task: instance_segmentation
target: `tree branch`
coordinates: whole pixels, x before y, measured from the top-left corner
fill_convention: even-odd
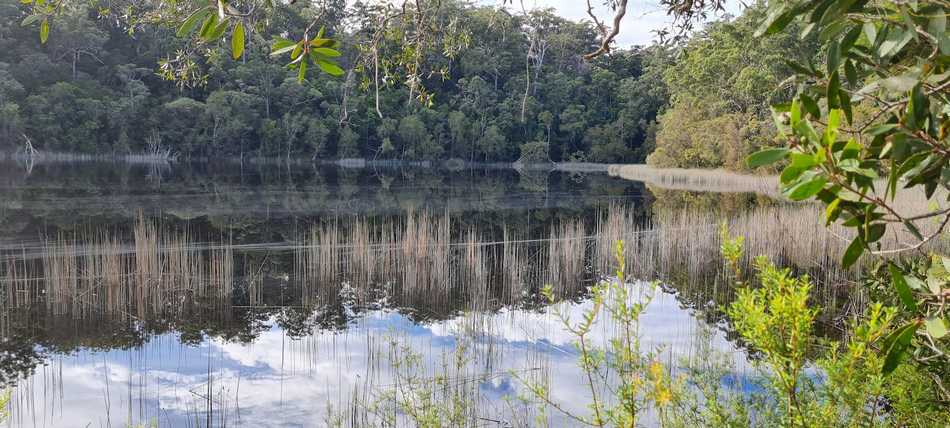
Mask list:
[[[589,53],[583,57],[587,60],[591,60],[602,55],[610,52],[611,48],[610,46],[620,31],[620,25],[626,13],[628,0],[619,0],[615,10],[615,15],[613,19],[613,25],[609,33],[603,23],[599,21],[593,11],[590,0],[587,0],[588,10],[588,15],[591,16],[601,32],[603,39],[600,46],[596,51]]]

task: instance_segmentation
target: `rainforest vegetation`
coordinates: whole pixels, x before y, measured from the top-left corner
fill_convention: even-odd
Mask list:
[[[224,50],[206,49],[187,53],[188,41],[176,36],[174,26],[143,26],[130,35],[128,25],[93,8],[76,9],[57,17],[44,45],[33,28],[20,26],[30,7],[15,0],[4,0],[0,8],[0,135],[8,152],[20,147],[25,133],[40,150],[108,154],[169,150],[183,157],[241,156],[276,156],[309,159],[365,158],[419,160],[515,161],[527,142],[542,146],[541,159],[616,162],[642,161],[649,152],[655,120],[668,98],[662,76],[674,53],[661,47],[635,47],[589,64],[581,56],[596,44],[591,26],[562,19],[552,10],[533,11],[528,18],[462,2],[446,2],[441,19],[458,23],[458,53],[440,60],[439,73],[423,76],[432,99],[424,105],[410,98],[409,88],[381,80],[378,114],[375,95],[359,77],[315,75],[298,82],[296,70],[288,70],[283,60],[270,57],[270,40],[282,33],[300,33],[318,10],[307,2],[275,8],[270,19],[281,22],[248,34],[247,48],[237,60]],[[336,33],[344,46],[339,63],[346,70],[356,67],[356,42],[366,34]],[[192,82],[163,80],[164,66],[189,61]],[[531,41],[525,36],[527,20],[538,28]],[[526,55],[531,44],[539,46],[527,61]]]
[[[800,42],[792,31],[762,43],[751,36],[765,9],[756,5],[737,18],[727,16],[680,42],[617,49],[588,62],[583,55],[596,48],[599,39],[592,23],[567,21],[551,9],[513,13],[460,1],[444,2],[436,18],[452,28],[439,34],[440,49],[425,58],[429,71],[421,75],[423,92],[401,83],[394,58],[405,53],[392,46],[379,47],[380,74],[370,67],[359,47],[373,32],[368,25],[332,34],[340,42],[338,62],[345,75],[310,74],[303,82],[284,60],[270,55],[271,39],[302,32],[319,13],[327,29],[343,28],[344,3],[282,5],[269,12],[270,25],[247,31],[246,44],[237,60],[221,45],[194,46],[171,25],[136,25],[101,8],[72,8],[56,16],[43,44],[34,26],[21,26],[31,7],[14,0],[3,0],[0,13],[0,151],[16,151],[28,137],[39,151],[103,154],[162,152],[193,158],[224,156],[324,159],[356,158],[418,160],[456,159],[487,162],[538,161],[643,162],[652,151],[651,163],[661,166],[742,168],[741,157],[770,142],[773,131],[766,106],[791,97],[789,91],[775,88],[792,73],[780,59],[813,57],[814,42]],[[423,103],[412,98],[419,91],[427,97]]]

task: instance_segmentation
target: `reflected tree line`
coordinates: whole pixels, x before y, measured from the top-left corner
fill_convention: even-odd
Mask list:
[[[24,258],[21,252],[5,250],[0,275],[2,283],[2,380],[10,383],[27,375],[50,355],[80,351],[135,348],[158,335],[177,334],[182,343],[196,345],[209,338],[250,344],[262,333],[275,325],[295,339],[321,331],[343,331],[364,313],[384,308],[396,310],[418,324],[450,319],[465,311],[538,310],[547,302],[538,292],[546,284],[554,285],[559,299],[583,300],[590,284],[612,270],[614,243],[621,238],[625,242],[627,265],[634,278],[658,278],[685,308],[734,337],[721,309],[735,297],[718,256],[718,225],[699,223],[709,218],[692,219],[692,224],[659,211],[650,214],[649,207],[616,205],[580,215],[552,212],[538,214],[527,234],[503,222],[469,222],[468,215],[411,213],[398,216],[311,219],[309,226],[299,226],[294,242],[271,248],[243,248],[214,233],[183,223],[156,223],[157,243],[147,250],[140,242],[143,225],[115,241],[128,243],[117,254],[103,253],[102,238],[110,229],[76,232],[79,237],[98,237],[99,241],[61,240],[68,243]],[[797,268],[818,278],[815,294],[827,309],[825,335],[836,335],[838,319],[856,306],[855,297],[843,294],[834,285],[855,275],[846,271],[822,272],[821,266],[803,264]],[[772,258],[789,266],[799,262],[783,243]],[[85,278],[93,266],[119,266],[114,273],[101,268],[95,278]],[[154,262],[156,271],[148,271],[140,265]],[[180,278],[184,271],[204,278]],[[226,255],[230,260],[225,264],[213,255]],[[189,231],[188,240],[177,238],[182,231]],[[53,285],[50,272],[61,272]],[[70,272],[77,278],[66,278],[62,272]],[[228,273],[213,265],[226,265]]]

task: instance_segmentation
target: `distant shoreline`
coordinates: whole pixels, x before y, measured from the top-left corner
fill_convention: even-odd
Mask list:
[[[657,168],[644,164],[615,164],[608,167],[607,173],[611,176],[653,185],[663,189],[723,193],[756,193],[776,198],[781,196],[778,176],[760,176],[733,172],[720,169],[692,169],[670,168]]]
[[[333,160],[274,157],[221,157],[217,158],[199,157],[180,158],[167,154],[91,154],[60,152],[39,152],[32,157],[21,153],[0,152],[0,161],[12,161],[23,162],[31,160],[36,163],[77,162],[122,162],[134,164],[168,164],[182,162],[208,163],[216,162],[252,164],[292,164],[299,165],[310,164],[333,165],[345,168],[395,168],[414,167],[456,170],[479,169],[503,169],[573,172],[607,172],[615,164],[582,162],[523,163],[515,162],[483,162],[454,159],[431,161],[417,161],[390,159],[373,159],[353,158]]]

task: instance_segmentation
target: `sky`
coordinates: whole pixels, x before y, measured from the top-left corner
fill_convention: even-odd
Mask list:
[[[349,323],[347,331],[317,330],[298,338],[288,337],[273,317],[259,326],[264,327],[252,343],[217,338],[204,340],[200,345],[183,345],[178,335],[170,333],[154,337],[134,349],[85,349],[66,355],[57,355],[14,390],[12,421],[51,428],[81,426],[129,426],[137,422],[183,426],[205,416],[207,390],[212,390],[216,414],[244,427],[324,426],[328,403],[340,411],[351,405],[355,386],[384,391],[396,383],[396,372],[388,359],[390,342],[411,346],[431,374],[456,350],[459,337],[471,340],[464,375],[475,379],[491,373],[490,379],[479,383],[478,409],[494,417],[505,416],[508,406],[518,406],[518,400],[504,400],[527,392],[509,373],[519,372],[531,378],[538,366],[558,376],[549,378],[548,395],[570,411],[581,412],[588,401],[573,343],[576,338],[564,330],[554,308],[576,321],[594,305],[588,300],[582,302],[564,301],[543,312],[501,309],[495,312],[462,315],[418,325],[396,310],[384,309],[363,313]],[[725,358],[740,378],[751,372],[745,352],[731,343],[721,330],[708,327],[671,295],[648,283],[632,283],[631,301],[650,294],[653,298],[639,320],[642,350],[661,350],[659,360],[678,363],[690,359]],[[602,348],[613,335],[617,324],[605,317],[597,317],[587,337],[590,343]],[[553,426],[566,425],[552,411]],[[651,425],[648,414],[644,423]]]
[[[654,31],[670,25],[671,20],[660,6],[656,0],[631,0],[628,4],[627,14],[622,22],[620,33],[616,40],[617,44],[622,47],[628,47],[634,45],[648,45],[655,39]],[[524,0],[525,7],[529,9],[550,7],[555,9],[558,15],[574,21],[589,20],[586,10],[588,3],[584,0]],[[613,15],[609,8],[603,6],[604,0],[592,0],[598,17],[601,21],[612,22]],[[735,14],[739,9],[738,0],[728,0],[726,9]],[[503,0],[480,0],[480,3],[488,5],[498,5]],[[515,0],[516,6],[519,0]]]

